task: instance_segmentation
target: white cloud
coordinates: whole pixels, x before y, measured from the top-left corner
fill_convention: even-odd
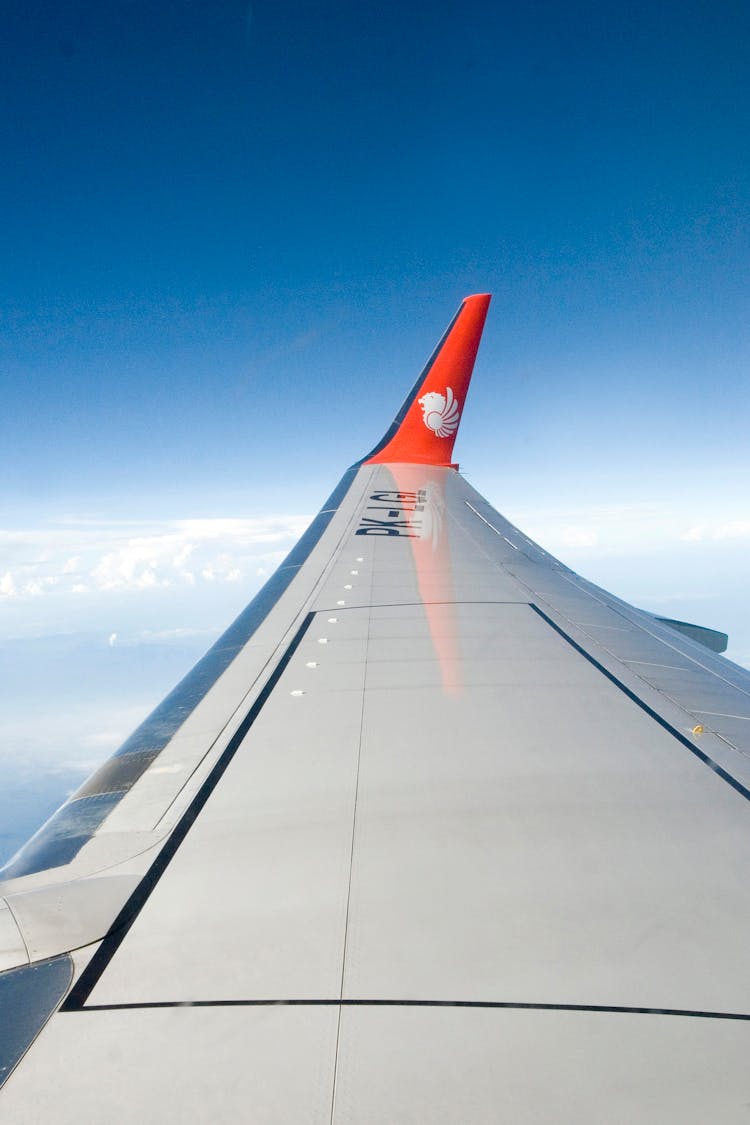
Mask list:
[[[0,594],[7,596],[15,596],[17,592],[15,583],[12,575],[10,571],[7,571],[0,580]]]
[[[597,546],[599,542],[599,535],[597,531],[580,526],[572,526],[561,529],[560,535],[560,539],[563,544],[568,547],[581,548],[588,548]]]
[[[160,643],[166,641],[179,641],[189,638],[195,638],[213,635],[213,630],[182,626],[182,627],[156,630],[146,629],[139,631],[128,643],[136,644]],[[118,638],[118,644],[122,642]]]
[[[0,622],[0,639],[53,636],[66,633],[91,632],[108,651],[108,635],[117,632],[116,649],[134,644],[145,630],[188,625],[217,635],[236,616],[299,538],[309,521],[307,516],[281,514],[253,520],[225,519],[127,521],[59,520],[0,531],[0,603],[4,607]]]
[[[525,510],[506,514],[534,540],[556,555],[561,554],[565,558],[582,558],[591,555],[631,555],[660,552],[677,549],[682,542],[697,542],[730,543],[750,538],[750,521],[743,512],[697,510],[688,497],[684,504],[644,503],[551,509]]]
[[[43,602],[46,625],[40,627],[68,629],[66,598],[86,593],[93,614],[100,598],[142,595],[144,599],[157,590],[187,591],[201,585],[212,588],[237,587],[273,571],[309,523],[307,516],[281,514],[252,520],[226,517],[152,521],[139,524],[125,521],[74,520],[51,522],[35,527],[0,530],[0,551],[5,573],[0,573],[0,595],[19,606],[13,625],[6,623],[6,636],[29,631],[31,619],[21,611],[31,598]],[[111,618],[112,627],[122,619]]]
[[[195,548],[193,544],[187,541],[173,559],[172,565],[178,572],[182,572],[184,569],[184,565],[190,555],[194,552]]]
[[[624,554],[643,549],[644,544],[650,548],[678,540],[679,525],[672,512],[657,505],[642,503],[641,504],[529,510],[506,514],[532,539],[554,554],[568,558],[591,555]]]
[[[697,525],[684,532],[680,537],[684,542],[698,542],[732,540],[750,538],[750,520],[742,519],[731,519],[718,523]]]

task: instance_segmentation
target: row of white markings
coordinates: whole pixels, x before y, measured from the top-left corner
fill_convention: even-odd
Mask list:
[[[302,689],[294,689],[289,693],[294,697],[300,697],[307,693]],[[318,661],[308,661],[305,666],[310,669],[315,669],[318,665]],[[325,646],[328,642],[328,636],[318,637],[318,643]],[[338,618],[334,616],[327,619],[329,624],[337,624]],[[336,605],[342,607],[346,605],[346,599],[338,599]],[[346,583],[343,588],[347,591],[353,589],[353,583]],[[349,572],[353,576],[358,576],[360,570],[354,569]],[[355,562],[360,563],[364,562],[364,557],[358,557]]]

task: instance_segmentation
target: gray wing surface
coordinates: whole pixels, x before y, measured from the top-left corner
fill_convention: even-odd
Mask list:
[[[507,522],[450,466],[368,460],[349,471],[293,555],[191,676],[8,866],[0,894],[0,1120],[10,1122],[509,1122],[744,1122],[750,1101],[750,835],[750,675],[685,635],[576,576]]]

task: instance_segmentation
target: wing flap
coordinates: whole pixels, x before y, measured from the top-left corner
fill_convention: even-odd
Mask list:
[[[682,621],[664,617],[656,616],[656,620],[671,627],[671,628],[695,641],[711,651],[720,654],[726,651],[728,643],[728,635],[716,630]]]

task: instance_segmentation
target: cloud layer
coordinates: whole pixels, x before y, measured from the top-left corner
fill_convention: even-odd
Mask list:
[[[309,523],[309,516],[282,515],[261,519],[217,518],[153,521],[145,525],[116,521],[73,521],[34,528],[0,531],[0,598],[36,598],[46,595],[128,592],[210,583],[232,583],[252,577],[262,578],[273,569]]]
[[[750,519],[743,514],[711,513],[699,522],[695,522],[696,512],[690,508],[684,510],[658,503],[641,503],[581,508],[533,509],[505,513],[532,538],[565,561],[600,555],[643,555],[685,549],[682,545],[688,543],[725,544],[728,548],[737,541],[750,538]]]

